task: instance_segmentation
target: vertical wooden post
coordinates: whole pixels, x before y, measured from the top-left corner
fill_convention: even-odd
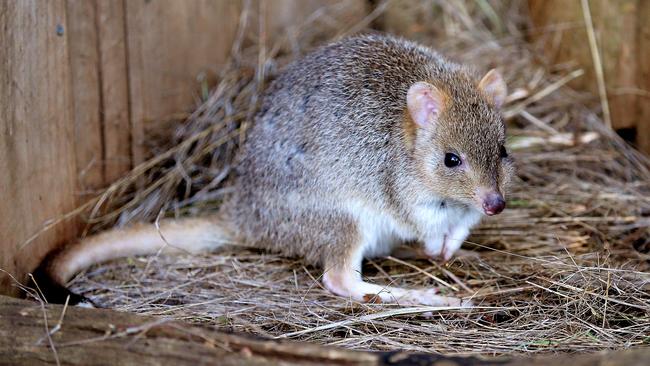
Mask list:
[[[127,57],[126,48],[126,20],[124,11],[125,4],[122,0],[96,0],[97,8],[97,16],[96,21],[98,32],[99,65],[101,76],[100,92],[102,99],[102,109],[104,156],[104,174],[105,184],[109,184],[118,179],[132,167],[131,150],[131,136],[129,115]]]
[[[649,96],[650,88],[647,66],[649,46],[647,18],[649,5],[644,0],[622,0],[618,1],[590,0],[590,5],[597,41],[601,57],[612,120],[613,129],[637,128],[637,144],[641,150],[650,153],[650,108],[646,106],[650,100]],[[545,52],[551,62],[560,63],[572,63],[577,67],[581,67],[586,71],[585,76],[573,81],[571,85],[579,89],[588,90],[598,95],[594,66],[590,50],[580,1],[548,0],[529,0],[531,20],[535,28],[531,33],[532,38],[547,40]]]
[[[639,56],[637,77],[639,84],[639,94],[638,98],[639,104],[639,112],[637,128],[637,143],[640,150],[650,154],[650,24],[647,20],[650,15],[650,2],[646,1],[640,1],[637,11],[640,20],[636,29],[637,35],[637,44]]]
[[[131,168],[131,137],[128,101],[128,88],[124,4],[123,0],[67,0],[68,23],[70,30],[68,34],[73,91],[76,150],[80,192],[84,192],[96,190],[117,179]]]
[[[25,273],[35,267],[44,255],[62,239],[71,237],[75,231],[75,223],[67,222],[40,236],[25,248],[22,244],[47,222],[74,208],[76,203],[75,191],[76,181],[75,135],[72,108],[65,0],[52,0],[47,2],[33,1],[0,1],[0,96],[0,184],[0,268],[16,276],[21,281],[25,280]],[[8,275],[0,272],[0,293],[18,293]]]
[[[101,96],[98,88],[100,76],[98,67],[99,59],[97,46],[96,5],[94,1],[67,0],[66,4],[68,29],[66,34],[68,39],[70,64],[73,112],[72,116],[74,125],[75,137],[76,162],[78,171],[78,186],[82,192],[102,188],[105,182],[103,170],[103,142],[101,116]]]
[[[201,71],[216,74],[227,58],[237,27],[241,5],[241,1],[213,1],[203,0],[190,2],[170,0],[151,1],[136,0],[125,2],[127,39],[133,158],[135,165],[145,159],[143,146],[146,128],[156,128],[153,124],[167,120],[175,114],[187,110],[198,100],[193,92],[197,90],[198,82],[196,77]]]

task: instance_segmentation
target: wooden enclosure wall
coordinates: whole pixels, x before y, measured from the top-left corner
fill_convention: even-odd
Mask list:
[[[613,128],[618,129],[636,128],[636,141],[640,150],[650,153],[650,86],[650,24],[647,20],[650,15],[650,2],[645,0],[589,0],[589,6],[604,74]],[[542,38],[546,41],[544,49],[551,64],[562,63],[585,69],[585,75],[573,81],[572,86],[598,94],[595,70],[585,25],[583,10],[579,0],[529,0],[530,16],[535,29],[531,33],[532,37],[538,39]]]
[[[75,206],[77,180],[74,143],[75,139],[70,78],[68,38],[62,32],[66,17],[65,2],[53,0],[45,2],[22,2],[0,1],[0,134],[0,216],[0,232],[2,240],[0,247],[0,268],[22,278],[26,268],[44,255],[49,248],[48,244],[75,234],[72,224],[62,225],[42,235],[38,242],[26,248],[18,255],[20,244],[39,229],[45,221],[70,210]],[[4,293],[10,290],[8,275],[1,274],[1,287]]]
[[[0,172],[0,270],[0,293],[18,293],[7,273],[22,281],[49,250],[75,237],[79,224],[72,220],[44,233],[26,247],[22,244],[49,221],[57,218],[81,204],[89,195],[113,181],[144,159],[143,143],[147,128],[176,114],[188,111],[195,104],[198,74],[216,75],[227,59],[237,30],[240,13],[246,3],[242,0],[23,0],[0,2]],[[288,29],[287,23],[305,18],[321,7],[331,5],[335,17],[343,14],[357,21],[367,14],[365,0],[314,0],[304,1],[280,0],[265,3],[250,1],[251,13],[261,10],[265,25],[272,36],[282,36]]]

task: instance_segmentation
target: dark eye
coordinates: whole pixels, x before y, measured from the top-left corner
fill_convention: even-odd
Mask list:
[[[505,146],[502,145],[500,148],[500,157],[502,158],[504,158],[508,157],[508,153],[505,147]]]
[[[456,154],[450,153],[445,154],[445,158],[444,162],[446,167],[451,168],[459,166],[462,162],[460,158]]]

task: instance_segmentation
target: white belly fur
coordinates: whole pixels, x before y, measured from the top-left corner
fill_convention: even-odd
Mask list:
[[[370,258],[389,255],[394,247],[405,241],[418,239],[415,231],[402,221],[375,206],[359,200],[350,200],[346,205],[347,211],[356,219],[359,224],[359,229],[363,236],[363,257]]]
[[[426,240],[429,235],[439,235],[449,232],[452,228],[459,227],[463,227],[470,228],[478,223],[481,217],[481,213],[475,210],[455,207],[446,205],[443,209],[439,204],[418,206],[414,211],[414,218],[417,222],[418,227],[422,228],[422,232],[425,237],[420,239]]]
[[[421,229],[421,239],[424,243],[425,251],[430,257],[441,257],[445,260],[449,260],[455,252],[459,249],[469,233],[471,228],[479,222],[482,216],[477,210],[446,205],[443,207],[439,204],[433,204],[420,206],[414,210],[414,218]]]
[[[438,243],[444,236],[457,235],[452,238],[453,251],[458,249],[473,226],[480,221],[481,215],[478,211],[446,206],[442,208],[438,205],[419,206],[413,210],[413,225],[406,224],[403,219],[398,218],[379,208],[360,200],[350,200],[346,205],[347,211],[358,221],[360,230],[363,235],[363,257],[369,258],[389,255],[396,246],[406,241],[418,240],[424,242],[427,248],[434,252],[442,243]]]

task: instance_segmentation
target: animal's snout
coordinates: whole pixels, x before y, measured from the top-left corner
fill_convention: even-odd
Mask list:
[[[490,216],[495,215],[500,213],[505,209],[506,203],[503,197],[500,193],[495,192],[491,192],[486,195],[483,201],[482,206],[484,211],[486,215]]]

